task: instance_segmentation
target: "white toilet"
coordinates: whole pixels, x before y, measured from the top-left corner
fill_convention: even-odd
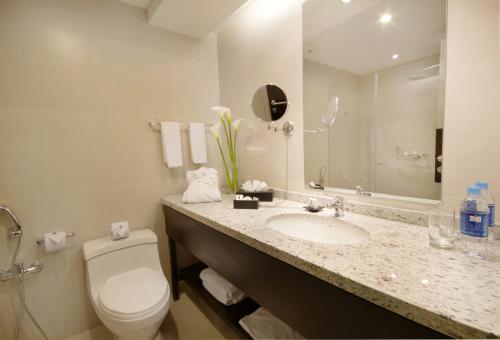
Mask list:
[[[86,264],[87,278],[87,284],[90,297],[97,314],[105,326],[119,339],[149,340],[154,339],[158,334],[159,328],[167,313],[170,303],[170,289],[160,265],[157,241],[157,237],[154,232],[148,229],[131,232],[128,238],[112,242],[110,236],[86,242],[83,246],[83,253]]]

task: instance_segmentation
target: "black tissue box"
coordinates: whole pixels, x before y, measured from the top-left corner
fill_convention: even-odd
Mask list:
[[[236,209],[258,209],[260,205],[260,201],[258,200],[233,200],[233,208]]]
[[[246,197],[250,197],[254,198],[254,197],[258,198],[261,202],[272,202],[273,200],[273,191],[274,190],[270,189],[266,191],[264,191],[250,192],[241,190],[236,193],[238,195],[242,195]]]

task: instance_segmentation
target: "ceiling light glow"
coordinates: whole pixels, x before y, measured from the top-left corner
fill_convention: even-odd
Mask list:
[[[342,0],[343,3],[346,4],[350,3],[352,0]]]
[[[392,59],[395,60],[399,59],[399,54],[394,54],[393,56],[392,54]]]
[[[380,21],[382,24],[386,24],[390,22],[392,19],[392,15],[388,14],[383,14],[385,15],[380,16]]]

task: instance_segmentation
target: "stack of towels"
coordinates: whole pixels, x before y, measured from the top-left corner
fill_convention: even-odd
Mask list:
[[[217,169],[203,167],[199,169],[191,171],[187,171],[187,177],[188,187],[183,196],[183,203],[197,203],[216,202],[221,201],[222,198],[219,186],[219,179]]]
[[[262,307],[261,307],[253,313],[242,318],[239,323],[244,330],[254,339],[303,339],[305,338],[282,321],[270,313],[269,311]]]
[[[212,269],[210,268],[206,268],[200,272],[200,278],[204,287],[213,297],[226,306],[228,306],[236,304],[243,300],[246,296],[243,292]]]

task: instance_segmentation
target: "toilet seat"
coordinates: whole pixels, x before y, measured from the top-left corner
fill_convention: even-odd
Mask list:
[[[161,271],[145,267],[141,267],[112,277],[107,280],[99,292],[99,304],[101,311],[109,317],[118,320],[137,320],[146,318],[168,303],[170,291],[167,281]]]

